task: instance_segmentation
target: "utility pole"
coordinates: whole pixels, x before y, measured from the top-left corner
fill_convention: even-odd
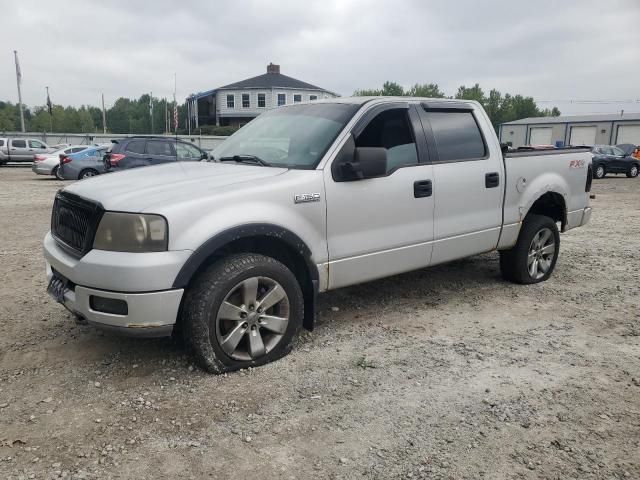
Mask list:
[[[14,50],[15,63],[16,69],[17,85],[18,93],[19,105],[21,124],[21,131],[23,132],[27,131],[25,129],[24,115],[21,93],[21,82],[22,76],[19,64],[17,52],[18,51]]]
[[[165,129],[165,133],[168,133],[169,131],[169,124],[168,103],[166,98],[166,96],[164,100],[165,108]]]
[[[48,111],[50,118],[50,131],[52,134],[53,130],[52,111],[52,105],[49,94],[49,88],[50,87],[46,86],[47,98],[47,105]]]
[[[104,98],[104,93],[102,93],[102,108],[103,128],[103,133],[105,134],[107,133],[106,124],[106,116]]]

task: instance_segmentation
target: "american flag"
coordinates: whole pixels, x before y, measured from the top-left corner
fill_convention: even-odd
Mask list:
[[[178,127],[178,106],[174,96],[174,105],[175,103],[174,112],[174,119],[173,117],[174,123],[174,131],[177,131]]]

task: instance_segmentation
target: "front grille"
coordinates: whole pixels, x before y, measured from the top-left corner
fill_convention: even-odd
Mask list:
[[[53,207],[51,225],[52,234],[59,245],[70,253],[79,256],[86,254],[92,247],[94,236],[103,212],[102,207],[98,204],[66,192],[59,192],[56,196]]]

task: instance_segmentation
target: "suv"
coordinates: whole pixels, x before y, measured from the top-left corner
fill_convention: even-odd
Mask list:
[[[625,153],[623,150],[616,146],[604,145],[595,145],[592,148],[593,161],[592,159],[593,169],[593,174],[595,178],[600,179],[604,178],[606,174],[622,173],[631,178],[637,177],[640,171],[640,159],[634,157]]]
[[[121,140],[114,141],[111,147],[104,156],[105,169],[114,171],[173,162],[178,161],[197,161],[208,159],[208,155],[205,151],[190,143],[178,139],[165,137],[128,137]]]

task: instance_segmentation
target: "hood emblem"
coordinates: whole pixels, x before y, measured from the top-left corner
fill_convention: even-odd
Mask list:
[[[295,194],[294,197],[294,203],[297,204],[302,203],[319,202],[320,200],[320,194],[318,193],[306,193],[302,194]]]

